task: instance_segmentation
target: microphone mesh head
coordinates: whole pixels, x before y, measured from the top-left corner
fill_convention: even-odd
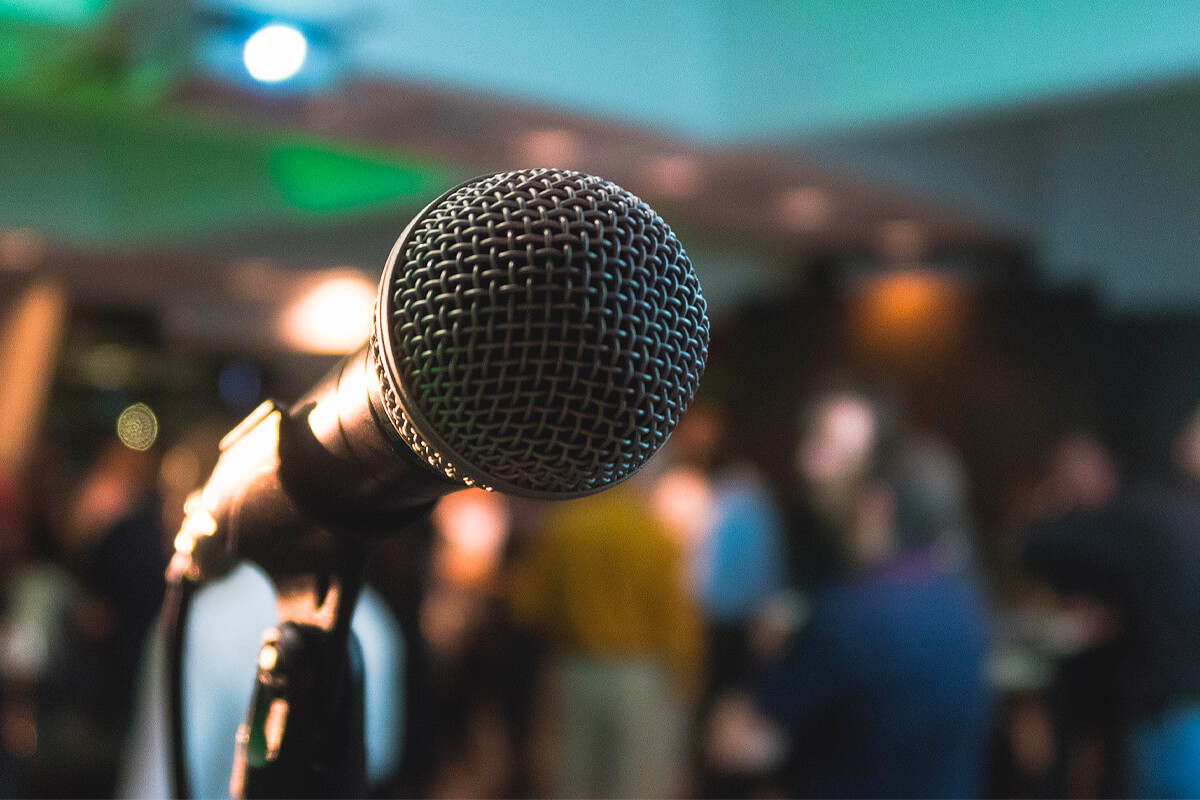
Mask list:
[[[413,221],[394,249],[383,278],[375,344],[386,411],[406,444],[454,480],[518,494],[559,498],[588,494],[631,475],[658,450],[694,397],[707,355],[709,328],[705,303],[691,263],[671,229],[647,204],[613,183],[578,172],[543,169],[500,173],[467,183],[432,204]]]

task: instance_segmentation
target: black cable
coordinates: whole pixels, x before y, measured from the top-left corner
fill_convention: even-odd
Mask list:
[[[183,671],[187,617],[196,585],[186,575],[184,570],[169,570],[167,588],[162,609],[161,623],[164,636],[168,694],[167,725],[169,744],[169,765],[174,797],[178,800],[192,800],[187,770],[184,729],[183,696]]]

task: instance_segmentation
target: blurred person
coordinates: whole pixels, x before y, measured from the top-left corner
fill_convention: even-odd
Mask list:
[[[974,572],[979,568],[975,551],[975,533],[970,511],[966,470],[958,455],[948,443],[930,433],[906,436],[900,448],[891,478],[897,501],[895,527],[899,532],[904,547],[919,550],[928,550],[946,570],[953,572]]]
[[[65,547],[81,566],[84,594],[76,614],[86,635],[95,637],[107,677],[99,699],[117,730],[123,732],[128,723],[136,676],[146,634],[155,620],[164,595],[167,552],[164,543],[162,502],[158,487],[159,456],[154,450],[135,451],[114,437],[105,442],[84,479],[69,519]]]
[[[28,551],[27,516],[21,491],[16,475],[11,473],[0,463],[0,566],[8,566],[23,560]]]
[[[13,565],[4,575],[4,622],[0,639],[0,675],[3,679],[3,717],[0,728],[5,754],[14,759],[28,794],[69,792],[109,792],[107,772],[116,756],[112,743],[105,740],[112,731],[97,722],[90,691],[81,696],[64,685],[76,678],[95,679],[85,672],[95,661],[81,658],[78,643],[72,635],[72,611],[80,603],[81,589],[66,568],[47,560],[33,560],[23,565]],[[72,770],[61,771],[60,758],[71,758]],[[75,671],[78,663],[83,663],[85,675]],[[88,747],[100,741],[101,747]]]
[[[19,758],[28,757],[29,733],[36,730],[36,708],[33,692],[38,678],[55,655],[62,637],[54,636],[65,613],[63,606],[70,595],[69,591],[44,590],[43,585],[55,586],[53,579],[44,583],[31,580],[34,574],[27,561],[31,556],[29,518],[22,488],[16,476],[0,466],[0,565],[3,593],[3,614],[0,621],[0,717],[0,797],[19,797],[29,794],[20,772]]]
[[[1107,647],[1113,658],[1106,690],[1127,736],[1123,744],[1124,794],[1140,797],[1200,797],[1200,413],[1198,409],[1177,434],[1171,454],[1173,470],[1168,481],[1150,484],[1116,500],[1108,509],[1083,508],[1038,527],[1030,536],[1023,555],[1028,571],[1050,584],[1068,605],[1075,627],[1084,632],[1088,643]]]
[[[840,534],[842,572],[811,594],[805,621],[765,660],[748,699],[735,699],[718,713],[712,747],[725,758],[738,751],[728,740],[742,738],[742,747],[765,759],[779,748],[760,732],[773,726],[787,741],[788,752],[782,778],[790,797],[966,797],[979,795],[990,720],[990,691],[986,683],[987,619],[979,590],[970,574],[941,557],[935,547],[958,526],[959,502],[948,489],[954,482],[914,455],[896,459],[897,416],[884,402],[854,387],[833,389],[816,397],[805,409],[796,464],[810,504]]]
[[[733,456],[722,408],[710,400],[694,405],[673,433],[669,452],[680,466],[664,477],[655,493],[659,507],[677,508],[673,516],[690,529],[691,583],[706,625],[707,657],[707,679],[699,707],[700,729],[716,697],[732,688],[743,687],[753,662],[749,634],[754,622],[785,585],[782,518],[761,474],[751,462]],[[746,776],[726,773],[716,765],[707,763],[701,754],[699,793],[708,798],[750,793],[754,782]]]
[[[696,467],[707,482],[707,497],[684,496],[696,506],[708,506],[700,521],[703,530],[696,536],[691,578],[708,626],[708,679],[710,691],[718,690],[743,677],[748,664],[747,634],[750,624],[762,607],[784,585],[783,523],[761,474],[749,461],[734,458],[730,452],[725,422],[720,408],[708,402],[692,408],[681,421],[672,438],[672,453],[683,463]]]
[[[1037,552],[1048,543],[1076,540],[1084,551],[1090,531],[1109,517],[1120,484],[1115,461],[1105,444],[1093,433],[1079,429],[1069,431],[1055,441],[1045,472],[1034,488],[1030,512],[1034,518],[1025,531],[1026,558],[1033,557],[1035,576],[1044,580],[1027,587],[1014,613],[1020,640],[1005,643],[1010,652],[1015,648],[1048,667],[1045,684],[1010,693],[1006,700],[1007,735],[1015,788],[1023,785],[1026,791],[1077,797],[1118,797],[1124,794],[1123,764],[1129,713],[1123,675],[1128,657],[1128,640],[1119,634],[1115,615],[1103,605],[1063,583],[1055,586],[1036,575]]]
[[[793,469],[787,508],[787,541],[789,553],[789,573],[792,584],[801,591],[817,589],[828,581],[838,579],[848,567],[845,533],[856,510],[864,474],[879,447],[892,446],[891,435],[897,425],[895,409],[886,404],[873,405],[855,386],[835,380],[806,399],[800,415],[801,439],[793,454]]]
[[[129,722],[137,664],[143,639],[161,604],[165,564],[158,497],[154,484],[157,456],[152,452],[132,451],[112,437],[100,446],[77,489],[73,493],[42,474],[50,464],[35,465],[34,479],[43,489],[36,516],[43,531],[27,531],[27,540],[11,551],[18,555],[6,577],[8,622],[0,649],[0,664],[5,680],[4,741],[7,751],[19,757],[28,790],[36,795],[105,796],[112,792]]]
[[[703,646],[699,616],[686,591],[683,554],[667,528],[652,514],[649,494],[655,477],[645,470],[621,485],[590,497],[554,504],[531,534],[523,558],[514,566],[509,594],[513,622],[545,636],[552,652],[551,677],[557,700],[550,723],[557,732],[562,749],[554,795],[565,797],[667,797],[682,790],[689,709],[701,686]]]
[[[511,529],[509,498],[498,493],[472,489],[447,495],[439,501],[432,518],[435,531],[432,580],[421,607],[420,626],[432,662],[431,698],[436,707],[436,724],[426,732],[435,739],[436,763],[428,793],[433,797],[510,796],[523,780],[522,770],[529,760],[523,750],[522,711],[529,706],[522,678],[511,670],[511,642],[496,590],[500,564]]]
[[[1090,513],[1107,509],[1116,497],[1120,484],[1120,478],[1114,458],[1105,444],[1093,433],[1081,429],[1070,431],[1060,437],[1053,448],[1046,473],[1035,490],[1033,513],[1044,520],[1079,513]]]

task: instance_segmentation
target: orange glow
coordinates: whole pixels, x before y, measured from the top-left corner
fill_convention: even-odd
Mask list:
[[[922,320],[928,321],[935,315],[944,298],[944,287],[937,281],[919,273],[899,274],[883,280],[876,286],[874,301],[875,309],[883,321],[893,327],[899,326],[903,327],[910,326]]]
[[[183,510],[185,515],[191,515],[201,508],[202,504],[202,498],[200,490],[196,490],[189,494],[184,503]]]
[[[676,468],[661,477],[654,488],[652,499],[654,512],[679,539],[686,548],[698,544],[712,527],[712,500],[710,483],[700,471],[689,468]]]
[[[180,554],[189,555],[193,552],[195,545],[195,538],[187,533],[182,532],[177,534],[174,540],[174,548],[175,552]]]
[[[0,375],[5,376],[0,385],[0,465],[14,472],[21,472],[32,449],[53,377],[59,342],[67,312],[66,294],[60,286],[49,282],[39,282],[28,287],[8,308],[7,316],[0,330]]]
[[[961,285],[955,279],[920,270],[906,270],[877,277],[864,285],[854,304],[853,326],[857,342],[872,352],[894,355],[922,357],[944,354],[960,340],[969,298]]]
[[[206,536],[210,536],[216,533],[218,527],[215,518],[205,510],[201,509],[192,514],[188,515],[185,519],[183,529],[186,533],[195,537]]]
[[[331,273],[303,295],[286,312],[283,318],[281,332],[285,342],[298,350],[311,353],[338,354],[349,352],[363,343],[370,334],[376,294],[376,284],[355,271],[345,270]]]
[[[265,644],[259,654],[258,665],[259,669],[265,672],[270,672],[277,666],[279,654],[277,649],[273,644]]]
[[[290,707],[288,702],[281,698],[276,698],[270,705],[264,728],[267,750],[265,756],[268,761],[277,759],[280,752]]]
[[[441,538],[436,560],[439,573],[453,584],[470,585],[485,581],[494,574],[510,531],[510,519],[506,500],[503,496],[480,489],[471,489],[448,495],[441,500],[434,513],[433,519]]]

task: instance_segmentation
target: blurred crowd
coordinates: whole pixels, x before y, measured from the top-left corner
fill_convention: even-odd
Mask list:
[[[1064,430],[1036,477],[1014,487],[973,486],[950,443],[910,424],[899,401],[876,385],[831,378],[796,402],[789,474],[769,476],[731,435],[728,413],[715,398],[703,398],[687,413],[665,450],[633,478],[605,493],[562,503],[534,503],[473,489],[444,497],[430,521],[380,544],[357,630],[368,657],[368,742],[374,795],[444,797],[1187,797],[1200,795],[1200,412],[1177,432],[1168,475],[1125,479],[1104,442],[1090,430]],[[81,470],[50,444],[21,475],[0,474],[0,794],[38,797],[164,794],[162,733],[148,720],[156,705],[154,621],[164,592],[163,571],[185,495],[207,475],[223,423],[213,423],[159,449],[133,450],[114,438],[99,445]],[[257,630],[271,624],[269,588],[251,572],[236,571],[198,604],[194,636],[205,637],[188,663],[200,718],[195,738],[215,742],[191,768],[205,795],[223,791],[234,746],[229,732],[252,687]],[[971,510],[977,492],[1007,493],[1007,518],[985,553]],[[242,638],[247,652],[218,644],[223,636]]]

